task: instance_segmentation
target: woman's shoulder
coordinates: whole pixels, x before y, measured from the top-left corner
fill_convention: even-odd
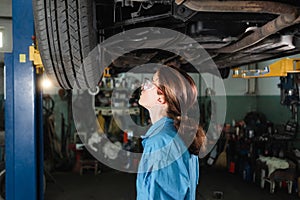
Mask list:
[[[187,149],[186,148],[184,144],[179,135],[178,135],[176,131],[160,131],[159,133],[152,136],[153,137],[148,138],[146,143],[147,143],[144,148],[144,151],[149,152],[157,151],[158,150],[163,152],[165,153],[163,154],[172,152],[173,153],[179,152],[183,152]]]
[[[157,133],[148,138],[147,139],[147,144],[156,145],[154,146],[162,147],[168,145],[171,141],[172,143],[173,138],[176,136],[176,132],[171,130],[162,129]]]

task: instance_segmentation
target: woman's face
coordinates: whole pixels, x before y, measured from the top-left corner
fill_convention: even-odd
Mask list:
[[[158,86],[157,88],[158,82],[158,76],[156,72],[151,80],[145,81],[144,82],[142,86],[142,89],[139,101],[139,104],[147,109],[149,109],[153,107],[157,104],[157,99],[158,101],[159,95],[157,94]]]

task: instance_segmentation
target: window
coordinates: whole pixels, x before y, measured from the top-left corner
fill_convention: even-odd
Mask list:
[[[3,48],[3,32],[0,31],[0,48]]]

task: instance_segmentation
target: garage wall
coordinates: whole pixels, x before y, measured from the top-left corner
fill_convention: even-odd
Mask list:
[[[274,123],[279,124],[285,124],[291,117],[291,113],[288,107],[280,104],[280,89],[277,85],[280,83],[280,79],[278,77],[274,78],[258,79],[257,100],[257,110],[265,114],[267,118],[268,119]]]
[[[242,79],[232,78],[232,71],[229,77],[229,78],[224,80],[224,84],[226,89],[227,99],[227,104],[226,123],[231,123],[233,119],[234,120],[237,121],[243,119],[248,112],[255,111],[257,110],[257,101],[256,97],[253,93],[252,89],[253,85],[253,83],[246,79]]]
[[[0,15],[4,17],[11,17],[12,15],[12,1],[10,0],[0,0],[0,13],[1,13]]]
[[[227,93],[227,106],[226,123],[230,123],[233,119],[238,120],[243,119],[246,114],[251,111],[256,111],[264,113],[266,115],[267,119],[276,124],[285,124],[291,116],[291,114],[288,107],[280,104],[280,89],[276,86],[279,82],[279,78],[271,78],[251,79],[254,85],[248,86],[250,85],[249,80],[245,79],[236,79],[230,78],[224,81]],[[249,88],[245,91],[239,90],[238,89],[244,87]],[[255,86],[255,89],[251,88]]]
[[[61,139],[62,125],[62,121],[64,117],[65,123],[65,128],[64,126],[65,133],[67,132],[67,128],[68,110],[68,104],[66,100],[62,100],[60,96],[58,94],[59,88],[53,85],[51,87],[44,89],[43,94],[47,94],[51,96],[55,103],[54,110],[54,123],[56,135],[57,135],[59,139]],[[75,133],[74,132],[74,127],[71,127],[71,134]]]
[[[257,79],[257,107],[259,111],[264,113],[270,121],[271,121],[277,124],[285,124],[291,117],[291,113],[288,107],[280,104],[280,90],[277,85],[281,82],[279,77],[275,77],[273,78],[263,78]],[[267,61],[259,63],[258,64],[258,68],[263,68],[279,60],[280,59],[274,59],[276,60]],[[300,58],[300,54],[292,56],[288,56],[291,58]]]
[[[237,121],[243,119],[246,113],[257,110],[256,103],[256,95],[250,94],[249,91],[250,91],[249,86],[251,85],[248,80],[242,79],[237,79],[231,78],[232,71],[228,79],[218,80],[215,76],[207,74],[201,79],[201,96],[202,102],[204,101],[206,88],[209,87],[215,91],[216,97],[215,95],[216,101],[216,106],[218,110],[221,109],[220,106],[226,106],[226,112],[225,123],[230,123],[234,120]],[[226,98],[226,105],[222,105],[218,103],[222,98]],[[223,87],[225,90],[225,94],[223,94]]]
[[[291,112],[290,112],[288,107],[280,104],[280,90],[277,85],[280,83],[279,77],[271,78],[245,79],[235,78],[231,78],[232,71],[228,79],[223,80],[224,88],[225,86],[227,104],[226,115],[225,123],[230,123],[234,120],[237,121],[243,119],[247,112],[256,111],[264,113],[266,115],[267,119],[276,124],[285,124],[291,116]],[[214,83],[214,79],[212,75],[210,79],[206,78],[208,84],[213,86],[217,94],[219,93],[221,87]],[[201,97],[205,97],[205,92],[206,86],[205,82],[201,79]],[[257,65],[258,68],[263,68],[268,65],[276,61],[277,60],[272,60],[274,61],[262,62]]]
[[[12,14],[12,0],[0,0],[0,30],[3,34],[3,46],[4,47],[0,48],[0,63],[3,63],[4,61],[4,56],[3,52],[11,52],[12,50],[12,18],[11,20]]]
[[[0,49],[0,129],[4,129],[4,53],[1,51],[11,51],[12,45],[12,19],[11,21],[12,13],[12,0],[0,0],[0,30],[3,32],[5,41],[3,41],[5,46],[5,48]]]

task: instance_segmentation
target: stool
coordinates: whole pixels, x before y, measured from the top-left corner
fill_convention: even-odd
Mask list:
[[[80,160],[80,175],[82,175],[83,174],[83,170],[86,169],[92,169],[94,170],[94,174],[97,175],[98,171],[98,161],[96,160]]]
[[[265,170],[262,171],[262,182],[261,186],[263,189],[264,185],[265,180],[266,181],[270,183],[270,193],[274,193],[276,182],[279,182],[280,188],[281,186],[282,181],[286,182],[288,187],[288,193],[291,194],[292,192],[293,181],[295,180],[296,170],[296,165],[292,161],[288,161],[289,165],[289,168],[287,169],[278,169],[271,173],[269,177],[265,176]]]

